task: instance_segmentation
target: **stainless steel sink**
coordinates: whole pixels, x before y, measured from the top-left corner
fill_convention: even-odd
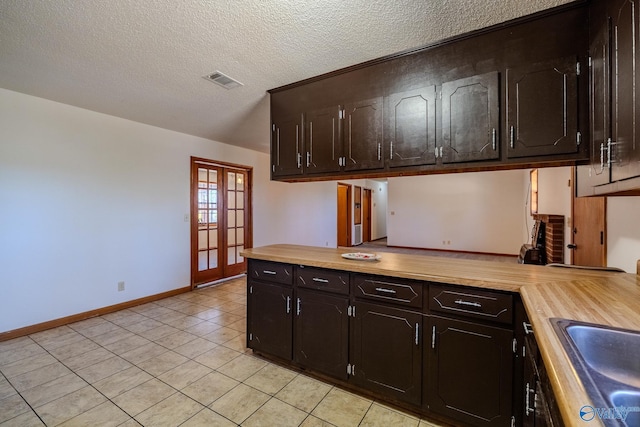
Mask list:
[[[585,401],[585,414],[581,409],[580,416],[597,416],[607,425],[640,426],[640,331],[634,331],[570,320],[554,318],[551,322],[587,392],[592,400],[592,405]]]

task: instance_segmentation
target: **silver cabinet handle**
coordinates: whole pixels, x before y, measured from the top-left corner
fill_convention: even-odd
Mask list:
[[[416,323],[415,338],[415,344],[418,345],[419,345],[419,323]]]
[[[435,349],[436,333],[436,326],[434,326],[432,327],[432,331],[431,348],[434,349]]]
[[[299,143],[299,125],[296,125],[296,141],[297,161],[297,168],[301,168],[302,164],[301,163],[302,159],[300,158],[302,157],[300,152]]]
[[[286,313],[289,314],[291,310],[291,306],[290,305],[291,301],[291,297],[287,296],[287,302],[286,309]]]
[[[493,128],[492,131],[492,147],[494,151],[496,150],[497,146],[496,147],[497,139],[497,133],[495,128]]]
[[[321,278],[314,277],[312,280],[315,282],[325,283],[329,283],[329,280]]]
[[[532,407],[531,403],[530,402],[530,395],[531,393],[535,393],[535,389],[531,388],[529,383],[526,384],[525,405],[525,415],[529,417],[530,414],[535,412],[535,406]],[[534,405],[535,403],[535,398],[534,400]]]
[[[474,307],[481,308],[482,306],[481,304],[476,302],[472,302],[461,300],[456,300],[455,303],[459,305],[473,306]]]
[[[393,141],[390,141],[390,159],[393,160]]]
[[[310,166],[310,153],[311,152],[307,151],[306,156],[306,167],[309,168]]]
[[[612,155],[613,150],[613,146],[617,145],[618,143],[617,142],[613,142],[611,138],[608,138],[607,143],[607,167],[611,167],[611,164],[616,162],[615,158],[613,158],[613,153]]]
[[[375,288],[376,291],[379,292],[392,294],[396,294],[397,292],[395,290],[383,288]]]
[[[297,315],[299,316],[301,312],[301,302],[300,298],[297,298]]]
[[[382,144],[378,143],[378,148],[377,146],[378,152],[378,160],[381,160],[381,145]]]
[[[513,148],[514,148],[515,144],[515,128],[516,127],[512,126],[510,128],[510,147]]]
[[[264,275],[265,274],[274,275],[278,274],[274,271],[268,270],[263,270]]]

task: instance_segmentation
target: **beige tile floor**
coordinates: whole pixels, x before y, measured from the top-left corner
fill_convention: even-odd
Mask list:
[[[245,348],[246,312],[246,279],[238,278],[217,285],[0,343],[0,426],[224,426],[403,426],[426,427],[435,425],[413,416],[255,357]]]

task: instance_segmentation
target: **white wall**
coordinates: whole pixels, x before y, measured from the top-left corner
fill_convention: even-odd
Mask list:
[[[607,202],[607,262],[608,266],[621,268],[630,273],[635,273],[637,268],[637,262],[640,258],[640,197],[608,197]]]
[[[328,183],[288,184],[269,181],[269,155],[130,121],[6,90],[0,90],[0,332],[11,330],[187,286],[190,282],[189,223],[183,218],[189,211],[189,175],[190,155],[254,167],[253,204],[254,246],[281,242],[335,246],[335,186]],[[125,281],[126,291],[117,293],[117,281]]]
[[[392,178],[388,178],[388,212],[387,223],[388,245],[399,246],[507,254],[517,255],[520,247],[526,240],[523,232],[525,219],[523,185],[524,175],[522,171],[483,172]]]
[[[367,180],[366,188],[372,189],[372,216],[371,220],[372,226],[371,235],[371,239],[375,240],[387,237],[387,217],[388,195],[388,185],[386,181]]]

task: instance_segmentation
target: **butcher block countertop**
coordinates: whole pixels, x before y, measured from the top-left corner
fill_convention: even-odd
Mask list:
[[[549,318],[563,318],[636,330],[640,330],[640,276],[635,274],[581,270],[499,262],[455,259],[444,257],[401,254],[380,251],[381,259],[374,261],[349,260],[342,257],[343,253],[357,251],[357,248],[327,248],[280,244],[244,250],[243,255],[248,258],[372,274],[467,286],[520,293],[532,325],[564,421],[567,426],[578,426],[586,424],[579,417],[580,408],[591,403],[550,322]],[[588,424],[598,425],[597,417]]]

